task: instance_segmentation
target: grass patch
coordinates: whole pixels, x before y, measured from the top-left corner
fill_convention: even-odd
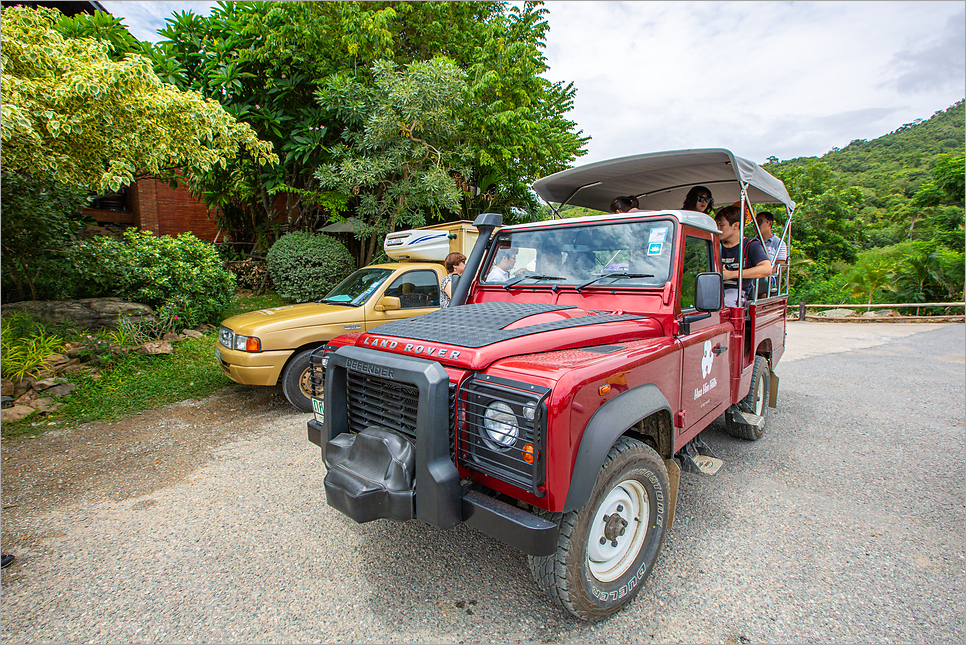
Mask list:
[[[232,383],[213,358],[218,337],[212,332],[199,339],[188,339],[173,344],[174,352],[170,355],[129,355],[111,368],[97,373],[102,377],[97,381],[89,375],[76,375],[70,380],[78,386],[70,395],[60,400],[62,406],[43,417],[33,415],[19,422],[3,424],[2,435],[4,439],[39,434],[53,425],[63,427],[92,422],[111,422],[142,411],[193,398],[202,398]]]
[[[38,435],[52,427],[69,427],[84,423],[115,421],[140,412],[185,400],[205,397],[233,383],[223,372],[213,356],[218,343],[217,330],[212,330],[199,339],[188,339],[173,343],[173,354],[166,355],[127,354],[109,368],[98,370],[99,380],[88,374],[73,374],[68,380],[78,386],[71,394],[59,400],[60,407],[44,416],[35,414],[21,421],[4,423],[0,432],[4,440]],[[258,296],[240,292],[222,315],[221,320],[237,314],[290,303],[273,292]]]

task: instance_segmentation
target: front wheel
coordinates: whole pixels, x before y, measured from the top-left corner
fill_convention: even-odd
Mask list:
[[[581,508],[561,516],[557,551],[555,555],[542,557],[530,556],[529,562],[536,581],[556,603],[578,618],[595,622],[618,611],[632,600],[651,571],[659,553],[666,531],[670,500],[667,470],[660,456],[651,448],[639,441],[622,436],[612,448],[605,460],[589,501]]]
[[[310,372],[310,356],[316,348],[309,348],[293,355],[282,371],[281,382],[283,394],[292,405],[305,412],[312,412]]]

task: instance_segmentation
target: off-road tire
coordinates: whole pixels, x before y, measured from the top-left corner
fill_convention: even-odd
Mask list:
[[[726,415],[726,431],[732,436],[750,441],[756,441],[764,434],[767,423],[767,415],[771,381],[768,360],[762,356],[756,356],[752,374],[751,387],[748,395],[737,404],[740,410],[761,416],[765,421],[759,430],[754,426],[732,419],[730,415]]]
[[[552,519],[558,519],[560,527],[556,554],[549,556],[529,556],[528,561],[535,580],[554,602],[576,617],[593,623],[619,611],[635,597],[652,569],[660,551],[666,531],[670,499],[668,475],[663,460],[652,448],[634,439],[622,437],[613,446],[603,464],[589,501],[582,508],[563,514],[547,515]],[[610,543],[597,547],[589,541],[603,539],[605,526],[612,537],[614,527],[620,527],[620,520],[626,522],[623,533],[615,538],[616,548]],[[612,518],[616,514],[620,519],[603,522],[602,517]],[[595,563],[590,560],[593,552],[599,557]],[[631,508],[640,502],[640,508]]]
[[[309,376],[310,357],[315,348],[309,348],[293,355],[283,369],[280,379],[284,396],[292,405],[304,412],[312,412],[311,391]]]

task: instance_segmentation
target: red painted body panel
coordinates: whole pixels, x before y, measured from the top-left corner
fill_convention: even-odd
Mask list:
[[[541,497],[490,476],[459,466],[460,474],[514,498],[551,511],[561,510],[567,497],[581,439],[594,413],[625,391],[652,383],[662,392],[680,425],[673,428],[675,452],[748,393],[755,353],[767,355],[774,366],[784,351],[786,298],[775,298],[744,308],[726,308],[692,324],[690,335],[678,333],[683,316],[677,296],[683,273],[685,235],[715,242],[716,238],[710,231],[689,229],[676,222],[674,236],[675,250],[671,278],[662,288],[588,287],[578,293],[574,287],[552,288],[547,284],[510,287],[473,284],[466,303],[515,302],[568,305],[574,308],[538,314],[510,323],[504,330],[606,312],[647,316],[640,320],[603,323],[535,333],[475,348],[382,335],[378,331],[341,336],[329,345],[354,344],[406,356],[414,356],[438,361],[446,370],[452,382],[460,383],[474,371],[549,388],[545,479]],[[620,347],[610,353],[591,353],[583,349],[606,345]],[[713,243],[713,265],[720,268],[720,245]]]

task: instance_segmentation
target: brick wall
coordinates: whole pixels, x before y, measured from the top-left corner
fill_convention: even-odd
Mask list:
[[[219,230],[215,219],[209,219],[206,207],[190,193],[186,185],[181,184],[173,191],[168,184],[151,179],[140,179],[132,189],[130,197],[130,205],[136,214],[138,227],[142,230],[149,230],[158,235],[168,235],[175,236],[184,231],[191,231],[197,238],[212,242]]]

